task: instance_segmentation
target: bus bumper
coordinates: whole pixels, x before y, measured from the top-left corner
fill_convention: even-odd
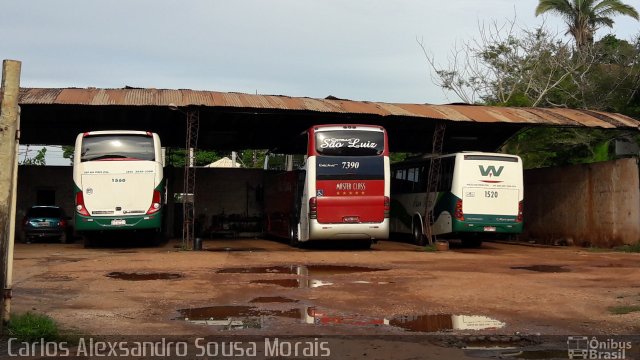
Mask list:
[[[452,225],[452,231],[456,233],[484,233],[489,234],[493,233],[504,234],[518,234],[522,232],[523,228],[523,222],[503,223],[489,222],[477,223],[454,220]]]
[[[389,218],[380,223],[358,223],[354,224],[334,223],[320,223],[312,218],[309,222],[309,240],[365,240],[369,239],[373,240],[388,239],[389,235]]]
[[[160,229],[162,221],[162,210],[151,215],[119,216],[106,216],[102,217],[92,216],[82,216],[76,213],[75,218],[75,227],[77,231],[107,231],[130,230],[155,229]]]

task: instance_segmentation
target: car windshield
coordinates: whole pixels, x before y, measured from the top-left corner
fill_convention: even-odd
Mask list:
[[[27,217],[62,217],[62,211],[60,208],[48,207],[36,207],[29,209],[27,213]]]

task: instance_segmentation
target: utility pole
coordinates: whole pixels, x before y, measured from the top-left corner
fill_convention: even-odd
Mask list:
[[[3,325],[10,320],[12,289],[13,250],[15,229],[15,210],[17,186],[17,152],[19,137],[19,110],[18,101],[20,86],[20,80],[21,62],[13,60],[4,60],[2,68],[2,81],[0,91],[0,214],[0,257],[2,261],[0,281],[2,291],[0,313]]]

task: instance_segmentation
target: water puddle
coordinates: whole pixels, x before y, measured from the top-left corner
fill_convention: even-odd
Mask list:
[[[533,271],[538,272],[554,273],[565,272],[569,272],[572,270],[564,268],[565,265],[532,265],[530,266],[519,266],[511,267],[511,269],[517,269]]]
[[[253,280],[249,282],[255,284],[261,284],[276,285],[288,288],[316,288],[324,286],[329,286],[334,284],[332,283],[321,280],[311,279],[305,279],[292,278],[288,279],[271,279]]]
[[[570,359],[567,349],[557,349],[531,350],[515,347],[508,348],[490,347],[465,347],[465,353],[471,357],[486,358],[491,358],[526,359],[538,359],[542,360],[559,359]],[[579,356],[575,358],[581,359],[584,356]]]
[[[258,297],[253,299],[248,303],[296,303],[299,301],[297,300],[278,296],[276,297]]]
[[[111,278],[130,281],[160,280],[167,280],[181,278],[183,275],[176,273],[156,273],[140,272],[136,273],[116,272],[112,272],[106,275],[106,276]]]
[[[236,268],[225,268],[217,270],[216,273],[237,273],[260,274],[269,274],[273,273],[280,274],[285,274],[309,276],[326,275],[334,275],[381,271],[390,270],[387,268],[377,268],[358,266],[328,265],[292,265],[290,266],[279,266]]]
[[[295,319],[300,323],[314,326],[333,325],[362,326],[389,326],[411,332],[421,332],[430,333],[454,330],[478,330],[497,329],[505,326],[504,322],[484,316],[443,314],[410,316],[376,317],[358,314],[345,314],[315,307],[302,306],[285,310],[273,309],[263,309],[255,306],[241,305],[217,306],[177,310],[181,315],[175,320],[182,320],[199,325],[213,326],[224,330],[252,328],[262,328],[267,320],[272,317]],[[279,297],[271,298],[254,298],[251,303],[274,303],[297,302],[297,300]]]
[[[59,256],[57,257],[49,257],[45,259],[48,262],[61,262],[65,263],[70,262],[79,262],[87,259],[83,258],[76,258]]]
[[[427,315],[403,316],[394,317],[388,321],[390,325],[412,332],[435,332],[451,330],[477,330],[498,329],[504,327],[506,323],[485,316],[471,315],[435,314]]]
[[[298,319],[302,316],[300,309],[277,310],[263,309],[253,306],[213,306],[209,307],[195,308],[177,310],[181,315],[174,320],[183,320],[193,324],[216,327],[222,330],[257,328],[263,328],[267,317],[277,317],[294,318]]]
[[[221,248],[208,248],[204,249],[205,251],[216,252],[253,252],[264,251],[267,249],[261,248],[240,248],[225,247]]]

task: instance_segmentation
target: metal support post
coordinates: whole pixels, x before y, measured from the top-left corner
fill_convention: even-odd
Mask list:
[[[195,210],[195,178],[196,174],[195,161],[195,150],[197,147],[199,128],[199,112],[192,110],[186,110],[186,133],[184,177],[184,185],[183,192],[185,197],[183,200],[183,247],[193,249],[195,236],[194,232]]]
[[[18,104],[21,62],[12,60],[4,60],[2,68],[2,81],[0,91],[0,170],[0,218],[0,257],[1,261],[0,270],[0,288],[2,292],[0,299],[1,304],[0,308],[2,324],[8,322],[10,318],[12,287],[13,250],[15,230],[15,215],[17,180],[17,160],[19,137],[19,108]]]
[[[446,124],[440,121],[435,124],[432,142],[432,158],[429,164],[427,186],[426,212],[424,218],[424,233],[428,240],[429,244],[433,244],[434,237],[433,232],[432,225],[435,221],[433,212],[439,187],[441,165],[441,161],[438,156],[442,154]]]

